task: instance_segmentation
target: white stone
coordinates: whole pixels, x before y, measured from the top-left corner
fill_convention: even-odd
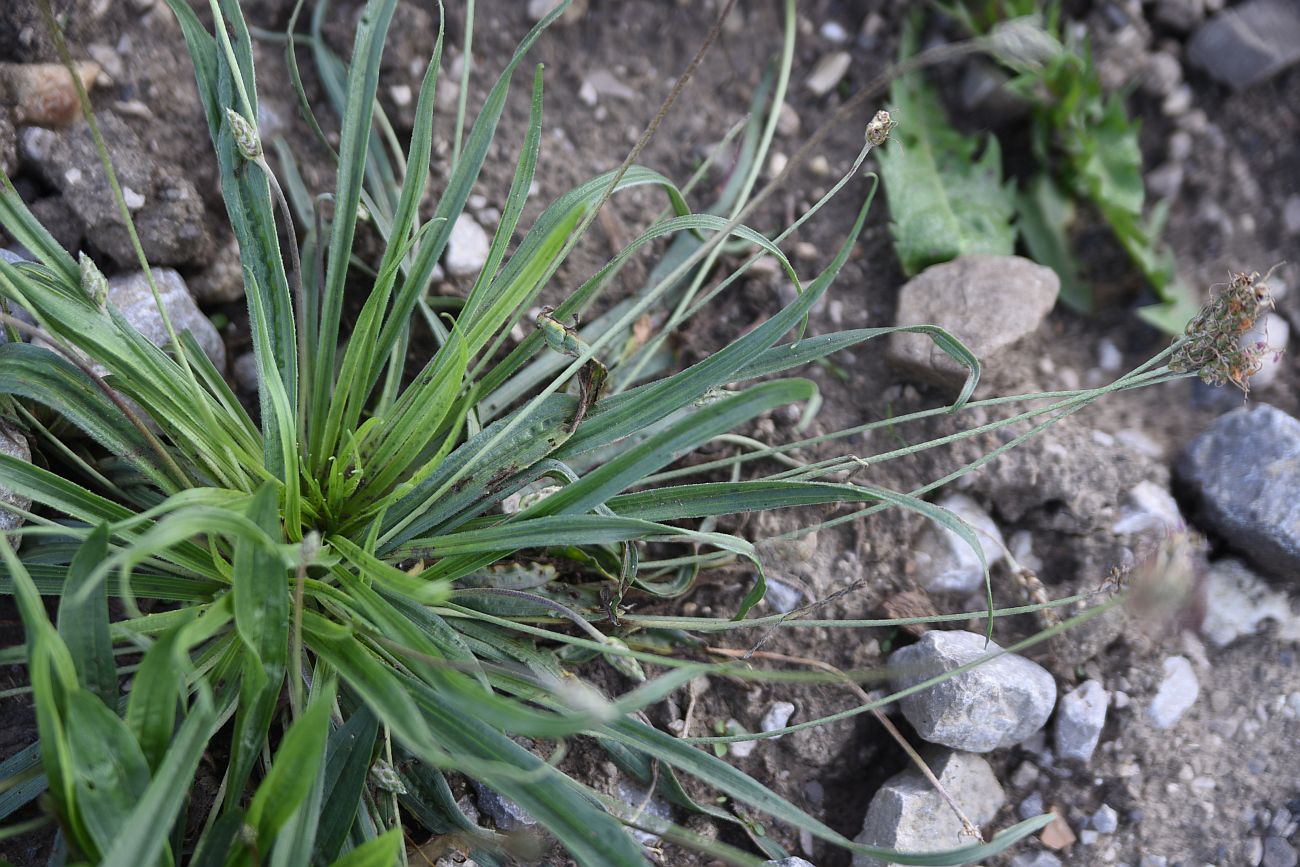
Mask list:
[[[1286,319],[1276,313],[1268,313],[1241,337],[1241,346],[1246,347],[1257,344],[1263,348],[1259,369],[1249,379],[1251,388],[1266,388],[1274,383],[1282,369],[1290,334],[1290,326]]]
[[[953,592],[967,594],[980,590],[985,583],[978,555],[968,542],[952,530],[931,523],[926,526],[916,544],[914,554],[918,583],[929,592]],[[971,526],[979,540],[984,556],[990,566],[1002,559],[1004,552],[1004,542],[1000,531],[990,516],[969,495],[955,494],[938,501],[937,505],[952,512]]]
[[[1164,677],[1157,692],[1147,710],[1147,718],[1157,729],[1170,729],[1195,702],[1199,694],[1199,682],[1189,660],[1183,656],[1173,656],[1164,660],[1163,667]]]
[[[1109,373],[1119,372],[1123,365],[1123,355],[1113,341],[1108,338],[1103,338],[1098,345],[1098,366],[1103,370]]]
[[[1108,702],[1108,696],[1101,683],[1095,680],[1088,680],[1062,697],[1058,705],[1054,731],[1054,744],[1057,758],[1061,760],[1073,760],[1086,763],[1090,760],[1097,746],[1105,721]]]
[[[795,711],[795,705],[785,701],[777,701],[770,706],[760,722],[760,731],[765,732],[771,732],[785,727]],[[784,735],[775,735],[772,740],[780,739]]]
[[[457,219],[450,234],[444,260],[447,272],[454,277],[476,276],[486,262],[490,247],[490,239],[480,225],[468,214],[462,213]]]
[[[805,82],[805,88],[815,96],[822,96],[834,89],[849,69],[851,58],[848,52],[843,50],[830,53],[822,57],[814,67]]]
[[[819,32],[822,37],[833,43],[839,44],[847,41],[849,37],[848,31],[839,23],[832,20],[828,20],[823,23],[819,29]]]
[[[1300,619],[1293,615],[1286,594],[1270,588],[1264,580],[1239,561],[1225,560],[1213,564],[1205,581],[1205,615],[1200,628],[1203,635],[1216,647],[1225,647],[1241,636],[1254,634],[1265,620],[1272,619],[1280,625],[1280,638],[1285,641],[1300,641]]]
[[[1120,535],[1126,535],[1153,531],[1161,534],[1181,532],[1186,527],[1176,502],[1166,489],[1148,480],[1144,480],[1129,491],[1121,508],[1120,517],[1111,528],[1113,532]]]

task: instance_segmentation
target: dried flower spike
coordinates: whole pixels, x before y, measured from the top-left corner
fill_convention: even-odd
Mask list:
[[[892,118],[889,112],[885,110],[879,110],[867,126],[865,132],[866,141],[874,147],[882,146],[887,142],[890,134],[897,124]]]
[[[255,126],[241,114],[232,109],[226,108],[226,115],[231,131],[240,154],[245,160],[252,162],[260,160],[262,156],[262,146]]]
[[[1273,299],[1259,272],[1240,273],[1232,275],[1226,288],[1214,295],[1187,326],[1183,337],[1179,338],[1169,367],[1176,372],[1196,372],[1204,382],[1213,385],[1233,384],[1248,393],[1250,377],[1259,370],[1268,347],[1261,342],[1242,342],[1241,336],[1255,326],[1260,317],[1273,308]]]

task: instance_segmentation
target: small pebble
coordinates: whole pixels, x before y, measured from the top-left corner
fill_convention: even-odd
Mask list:
[[[1091,817],[1091,827],[1102,834],[1112,834],[1118,829],[1118,814],[1116,810],[1107,804],[1103,804]]]
[[[848,51],[836,51],[822,57],[814,67],[805,82],[806,89],[815,96],[823,96],[833,90],[848,71],[851,61]]]
[[[1189,660],[1183,656],[1173,656],[1164,660],[1163,667],[1164,676],[1156,695],[1147,709],[1147,717],[1156,728],[1167,729],[1172,728],[1189,708],[1194,704],[1199,692],[1199,682]]]
[[[770,706],[760,722],[760,730],[764,732],[771,732],[785,727],[795,711],[795,705],[789,702],[777,701]],[[784,735],[775,735],[772,740],[780,739]]]

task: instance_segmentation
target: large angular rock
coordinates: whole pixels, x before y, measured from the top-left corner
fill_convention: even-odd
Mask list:
[[[894,652],[889,659],[894,690],[904,689],[987,656],[989,661],[906,697],[900,703],[903,713],[921,737],[930,742],[969,752],[987,752],[1019,743],[1041,729],[1052,712],[1056,697],[1055,681],[1047,671],[1034,662],[1014,654],[1000,654],[1001,648],[981,635],[963,631],[928,631],[918,642]]]
[[[1175,469],[1194,497],[1198,522],[1216,532],[1224,542],[1261,568],[1289,581],[1300,573],[1300,449],[1300,421],[1269,405],[1261,404],[1253,408],[1235,410],[1220,417],[1188,446]]]
[[[204,205],[193,184],[177,166],[157,163],[131,128],[110,112],[97,116],[146,258],[155,266],[205,263],[213,252],[204,225]],[[21,158],[51,186],[60,192],[66,204],[81,221],[87,241],[122,268],[136,266],[137,257],[107,180],[87,124],[79,123],[58,132],[38,127],[27,127],[18,138]]]
[[[21,433],[0,423],[0,454],[27,463],[31,463],[31,451],[26,439]],[[32,506],[30,498],[0,486],[0,502],[7,506],[26,511]],[[0,509],[0,532],[8,532],[16,529],[22,525],[24,519],[5,509]],[[10,534],[9,541],[12,547],[18,547],[22,537]]]
[[[1248,0],[1223,11],[1201,26],[1188,43],[1188,57],[1192,63],[1202,68],[1219,81],[1239,90],[1268,79],[1300,59],[1300,5],[1293,0]]]
[[[152,272],[164,307],[176,332],[189,331],[218,370],[224,372],[226,365],[226,350],[223,340],[209,319],[198,309],[182,277],[174,269],[154,268]],[[138,272],[109,279],[108,299],[143,336],[159,347],[168,347],[169,338],[145,274]]]
[[[1059,278],[1053,270],[1017,256],[972,254],[927,268],[904,285],[900,293],[896,322],[897,326],[938,325],[956,336],[983,362],[993,361],[1001,352],[1036,330],[1054,305],[1059,291]],[[960,387],[968,372],[923,334],[901,333],[891,335],[886,357],[899,368],[921,379],[952,388]]]
[[[869,806],[862,830],[855,838],[855,842],[910,853],[934,852],[970,845],[971,839],[961,835],[962,825],[956,814],[918,769],[910,768],[888,780],[874,796]],[[989,764],[983,758],[966,753],[934,751],[926,756],[929,766],[944,788],[972,822],[982,826],[990,821],[1005,802],[1005,794]],[[852,867],[892,867],[892,863],[861,854],[855,854]]]

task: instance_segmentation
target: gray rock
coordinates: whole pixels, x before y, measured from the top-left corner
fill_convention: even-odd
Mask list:
[[[26,438],[18,431],[0,423],[0,454],[27,463],[31,463],[31,451]],[[24,511],[30,509],[31,499],[7,488],[0,487],[0,504]],[[0,508],[0,532],[7,532],[19,528],[23,522],[22,518],[4,508]],[[21,542],[21,536],[9,535],[10,546],[17,548]]]
[[[917,581],[926,590],[932,592],[954,592],[969,594],[981,589],[985,585],[979,557],[970,544],[955,532],[928,521],[914,547],[914,561],[917,571]],[[990,567],[1003,558],[1005,549],[1002,534],[993,520],[973,498],[963,494],[955,494],[938,501],[938,505],[952,512],[965,521],[974,529],[987,562]]]
[[[226,350],[220,334],[195,304],[182,277],[176,271],[166,268],[153,268],[152,272],[161,299],[176,332],[189,331],[218,370],[224,371],[226,367]],[[147,279],[143,271],[109,279],[108,299],[132,326],[151,342],[160,347],[168,347],[169,338]]]
[[[647,790],[636,784],[621,778],[617,785],[617,797],[627,808],[623,817],[651,830],[641,830],[637,828],[628,828],[628,832],[639,843],[644,846],[654,846],[660,842],[661,835],[671,823],[671,808],[667,801],[656,794],[647,798]]]
[[[1293,235],[1300,234],[1300,194],[1293,194],[1287,198],[1283,208],[1283,223],[1287,233]]]
[[[1164,660],[1163,667],[1164,676],[1155,696],[1147,710],[1147,718],[1157,729],[1170,729],[1194,703],[1199,694],[1199,683],[1191,664],[1185,656],[1173,656]]]
[[[1061,862],[1059,858],[1051,853],[1043,850],[1038,850],[1034,852],[1022,853],[1014,857],[1011,862],[1011,867],[1061,867]]]
[[[968,844],[970,839],[961,836],[962,825],[954,812],[916,768],[910,768],[886,781],[870,802],[862,830],[854,840],[859,843],[917,853],[940,851]],[[931,770],[964,813],[978,826],[990,822],[1005,801],[1005,795],[988,763],[980,757],[966,753],[936,751],[926,756]],[[878,867],[892,863],[855,853],[852,867]]]
[[[1227,545],[1238,550],[1260,568],[1291,580],[1300,570],[1300,499],[1294,495],[1300,488],[1300,421],[1269,405],[1260,404],[1250,409],[1243,408],[1224,414],[1190,444],[1175,467],[1179,475],[1197,499],[1197,517],[1206,526],[1216,531]]]
[[[1203,20],[1206,12],[1204,0],[1156,0],[1153,16],[1155,21],[1168,27],[1185,33],[1189,31]]]
[[[846,51],[841,50],[832,52],[820,58],[805,81],[805,88],[815,96],[824,96],[837,86],[847,72],[851,63],[851,55]]]
[[[491,821],[499,831],[508,832],[519,830],[537,825],[537,820],[511,799],[505,797],[476,781],[471,780],[471,784],[475,790],[478,810]]]
[[[476,276],[486,263],[491,241],[487,234],[470,215],[463,213],[457,219],[450,234],[444,260],[447,272],[455,277],[463,277]]]
[[[1113,834],[1118,828],[1118,814],[1116,810],[1107,804],[1103,804],[1091,817],[1090,822],[1093,829],[1103,834]]]
[[[1089,762],[1098,743],[1106,719],[1108,696],[1101,683],[1095,680],[1088,680],[1061,698],[1057,711],[1054,732],[1054,744],[1057,758],[1061,760],[1073,760],[1085,763]]]
[[[1040,792],[1035,791],[1023,799],[1017,807],[1017,814],[1023,821],[1034,817],[1043,814],[1045,809],[1043,797]]]
[[[1139,867],[1167,867],[1168,863],[1167,857],[1160,855],[1151,854],[1147,853],[1143,853],[1139,863]]]
[[[1300,619],[1293,615],[1286,594],[1272,589],[1256,574],[1238,560],[1221,560],[1211,566],[1204,585],[1205,603],[1205,615],[1200,628],[1201,633],[1216,647],[1225,647],[1241,636],[1254,634],[1265,620],[1272,619],[1280,625],[1279,636],[1283,641],[1300,641]]]
[[[1240,90],[1268,79],[1300,59],[1300,5],[1291,0],[1248,0],[1220,13],[1199,27],[1188,42],[1188,56],[1191,62],[1207,71],[1211,76],[1235,89]]]
[[[1261,863],[1264,867],[1295,867],[1300,860],[1295,849],[1286,839],[1276,836],[1270,836],[1263,841],[1263,855]]]
[[[812,863],[800,857],[793,856],[777,860],[767,860],[763,865],[771,865],[771,867],[816,867]]]
[[[254,353],[250,352],[237,357],[232,366],[232,377],[238,392],[248,395],[256,395],[259,388],[259,383],[256,358]]]
[[[213,253],[204,225],[204,205],[193,185],[176,166],[158,164],[129,126],[109,111],[97,116],[146,256],[153,265],[202,264]],[[137,267],[136,254],[107,181],[87,124],[79,123],[59,131],[30,126],[22,131],[19,142],[21,156],[46,182],[60,192],[64,200],[83,225],[85,238],[97,249],[109,256],[120,268]]]
[[[906,697],[900,702],[903,713],[923,739],[956,749],[982,753],[1018,743],[1041,729],[1051,713],[1056,697],[1056,685],[1051,675],[1038,664],[1017,655],[1003,653],[967,671]],[[894,652],[889,659],[894,689],[901,690],[1001,651],[999,646],[972,632],[930,630],[916,643]]]
[[[245,296],[245,286],[238,242],[233,239],[217,251],[210,266],[189,280],[189,286],[194,298],[199,304],[204,306],[237,301]]]
[[[985,364],[1035,330],[1054,305],[1059,291],[1059,279],[1053,270],[1020,257],[972,254],[927,268],[902,287],[895,324],[902,326],[929,324],[940,326],[956,336]],[[890,335],[887,356],[891,362],[919,378],[952,388],[958,387],[964,382],[967,370],[941,351],[925,334],[901,333]]]

